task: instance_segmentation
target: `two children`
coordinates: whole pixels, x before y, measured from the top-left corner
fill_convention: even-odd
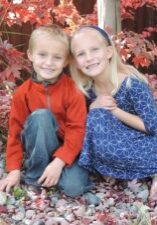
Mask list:
[[[83,96],[69,77],[63,73],[63,68],[68,64],[69,46],[69,39],[58,26],[45,26],[34,30],[30,39],[28,53],[28,57],[32,62],[34,70],[31,78],[18,88],[13,98],[9,124],[9,130],[7,146],[7,155],[6,159],[8,175],[0,183],[0,190],[9,192],[11,188],[19,184],[22,177],[24,184],[39,186],[50,187],[56,185],[67,195],[74,197],[82,194],[91,189],[92,186],[89,179],[87,170],[106,176],[127,180],[138,179],[151,176],[157,174],[157,107],[146,81],[145,77],[140,74],[136,69],[123,63],[118,55],[110,38],[105,31],[95,26],[87,26],[80,29],[73,36],[71,42],[71,49],[74,56],[71,71],[73,78],[81,91],[86,95],[89,108],[84,143],[79,162],[82,167],[78,165],[77,157],[81,151],[84,134],[86,115],[86,104]],[[156,194],[157,179],[154,178],[151,190],[150,197]],[[24,166],[24,174],[21,173],[22,165]]]
[[[92,187],[88,177],[88,171],[78,166],[77,158],[81,150],[84,133],[86,114],[86,104],[83,94],[76,88],[74,83],[69,76],[63,73],[64,67],[68,64],[69,56],[69,37],[56,25],[40,27],[33,31],[30,38],[28,52],[28,57],[33,65],[33,70],[32,77],[25,82],[18,88],[13,97],[9,123],[9,127],[6,156],[6,166],[8,174],[0,183],[0,190],[9,192],[11,188],[19,184],[21,179],[27,185],[50,187],[56,185],[67,195],[72,197],[80,195],[87,191]],[[22,168],[25,172],[22,173]]]

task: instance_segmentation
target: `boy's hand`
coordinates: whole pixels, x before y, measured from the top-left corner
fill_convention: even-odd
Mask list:
[[[14,170],[10,172],[4,179],[0,180],[0,191],[7,191],[5,192],[9,193],[12,187],[17,186],[19,185],[20,181],[20,177],[21,175],[20,170]]]
[[[58,158],[55,158],[45,169],[41,177],[39,178],[38,183],[39,183],[44,187],[50,187],[56,185],[58,183],[60,176],[62,172],[63,167],[65,166],[65,162],[62,160]]]

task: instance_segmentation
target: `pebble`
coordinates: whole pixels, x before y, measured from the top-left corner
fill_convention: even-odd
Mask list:
[[[12,205],[16,204],[17,201],[16,201],[14,196],[10,196],[8,199],[7,205],[8,203],[8,205]]]
[[[16,221],[20,221],[24,219],[25,215],[23,212],[17,212],[16,214],[12,216],[12,219]]]
[[[149,191],[150,184],[145,182],[139,186],[139,189],[137,185],[137,192],[135,193],[127,188],[122,189],[117,185],[115,190],[114,186],[108,186],[102,182],[96,182],[96,188],[91,192],[87,193],[80,197],[76,198],[71,198],[57,192],[49,193],[43,191],[41,195],[38,195],[34,198],[23,197],[18,200],[15,199],[13,195],[7,195],[3,192],[0,192],[0,225],[59,225],[57,224],[64,225],[104,225],[98,218],[98,214],[102,213],[110,216],[116,220],[116,225],[132,225],[131,221],[136,221],[139,213],[139,209],[143,206],[147,205]],[[157,207],[155,202],[152,206],[149,202],[150,209],[147,212],[153,220],[153,224],[157,224]],[[3,170],[2,166],[3,164],[0,159],[0,175]]]
[[[2,178],[4,171],[1,167],[0,170],[0,178]]]
[[[109,198],[106,202],[109,207],[115,205],[115,201],[114,198]]]
[[[86,208],[83,204],[82,206],[81,206],[75,210],[74,211],[75,216],[79,218],[82,218],[84,216]]]
[[[94,215],[96,211],[95,210],[95,206],[94,205],[90,205],[87,210],[86,212],[86,216],[93,216]]]
[[[25,224],[26,225],[31,225],[32,222],[33,221],[26,218],[23,220],[24,225]]]
[[[34,210],[27,210],[26,213],[26,218],[29,219],[33,218],[36,214]]]
[[[33,222],[32,221],[31,225],[45,225],[45,222],[42,220],[37,220]]]
[[[65,220],[66,220],[71,223],[72,222],[75,220],[75,217],[73,213],[71,212],[65,212],[64,215]]]
[[[7,223],[0,218],[0,225],[9,225]]]
[[[59,199],[58,196],[52,196],[51,199],[51,203],[50,204],[52,207],[56,205]]]
[[[0,205],[5,205],[7,202],[7,198],[6,193],[2,192],[0,192]]]
[[[139,198],[141,198],[144,203],[147,201],[149,194],[149,193],[148,189],[145,189],[141,191],[137,194],[138,199]]]

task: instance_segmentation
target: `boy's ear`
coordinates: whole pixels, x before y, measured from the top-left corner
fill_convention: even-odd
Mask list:
[[[27,50],[27,55],[29,60],[32,61],[32,55],[30,50]]]
[[[111,58],[113,54],[113,47],[111,46],[107,46],[107,58],[110,59],[111,59]]]

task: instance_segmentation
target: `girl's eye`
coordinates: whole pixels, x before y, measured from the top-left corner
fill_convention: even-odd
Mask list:
[[[94,47],[93,49],[92,47],[92,51],[98,51],[100,49],[98,47]]]
[[[76,54],[76,57],[79,57],[84,55],[84,52],[79,52],[81,53]]]

